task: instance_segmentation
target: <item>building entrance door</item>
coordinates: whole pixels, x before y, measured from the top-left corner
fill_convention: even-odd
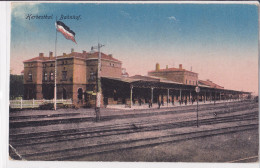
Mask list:
[[[27,99],[29,99],[29,100],[34,98],[34,94],[33,89],[29,88],[28,91]]]
[[[82,101],[83,95],[83,90],[84,89],[80,88],[78,90],[78,101]]]
[[[65,88],[63,88],[63,99],[67,99],[67,93]]]

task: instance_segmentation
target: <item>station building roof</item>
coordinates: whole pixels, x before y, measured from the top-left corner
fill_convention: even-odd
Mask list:
[[[199,84],[202,86],[208,86],[208,87],[220,89],[224,89],[225,88],[221,86],[216,84],[209,80],[203,81],[205,80],[199,80]]]
[[[55,58],[54,57],[50,58],[52,57],[43,57],[45,56],[41,57],[43,56],[40,56],[36,57],[23,61],[24,63],[29,62],[33,62],[37,61],[41,62],[53,60],[54,62]]]
[[[163,79],[165,78],[157,77],[146,76],[138,75],[134,75],[136,76],[118,78],[110,77],[102,77],[102,80],[106,82],[109,81],[111,82],[112,81],[119,84],[126,84],[128,87],[132,85],[133,87],[146,88],[154,88],[169,89],[173,89],[180,90],[178,89],[194,91],[196,86],[192,85],[188,85],[180,83],[170,81]],[[200,89],[201,87],[201,92],[209,91],[213,91],[229,93],[240,93],[248,94],[251,92],[245,92],[233,90],[225,89],[222,87],[213,87],[206,85],[201,85],[199,84]]]
[[[62,54],[64,55],[57,56],[57,59],[59,59],[71,57],[85,59],[87,60],[92,59],[97,59],[98,57],[98,52],[88,52],[84,51],[81,53],[72,51],[72,52],[68,54],[64,53]],[[39,53],[39,56],[23,61],[24,63],[31,62],[40,62],[51,61],[55,61],[55,57],[54,57],[52,52],[50,52],[50,56],[44,56],[44,54],[43,53]],[[101,52],[101,59],[109,60],[112,61],[120,63],[122,62],[115,58],[110,54],[108,55]]]

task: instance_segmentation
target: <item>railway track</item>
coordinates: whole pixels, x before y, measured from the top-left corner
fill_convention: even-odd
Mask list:
[[[33,126],[41,126],[59,124],[73,123],[74,121],[75,123],[82,122],[92,122],[95,120],[95,116],[91,117],[87,116],[88,117],[80,116],[76,116],[74,117],[70,117],[61,119],[59,118],[51,117],[50,119],[46,120],[32,120],[34,119],[22,121],[18,120],[14,117],[11,117],[9,126],[11,127],[9,128],[17,128]],[[181,107],[171,108],[161,111],[161,112],[156,109],[151,109],[152,112],[144,112],[144,110],[139,110],[139,112],[134,114],[122,114],[118,115],[102,116],[102,121],[109,121],[117,119],[139,118],[143,117],[147,117],[161,115],[177,114],[182,113],[194,112],[195,109],[196,111],[196,106],[183,106]],[[257,103],[247,102],[243,103],[245,104],[239,104],[239,102],[232,102],[228,107],[228,109],[226,105],[228,103],[219,104],[216,106],[211,104],[201,105],[199,109],[201,111],[218,109],[219,110],[224,109],[223,113],[230,111],[230,109],[236,108],[237,109],[242,107],[245,108],[252,108],[257,107]],[[21,117],[23,116],[18,116]],[[49,117],[44,117],[47,118]]]
[[[256,103],[248,103],[243,104],[235,103],[230,106],[221,105],[220,108],[215,109],[210,106],[201,108],[200,117],[201,118],[199,123],[201,127],[205,126],[211,128],[205,130],[198,128],[196,130],[196,121],[193,117],[189,117],[184,120],[176,121],[175,114],[183,115],[184,113],[166,111],[169,118],[161,120],[160,118],[156,119],[156,117],[166,115],[164,112],[159,112],[153,119],[145,121],[142,117],[132,117],[136,119],[128,123],[112,124],[108,125],[77,129],[71,129],[65,130],[26,134],[16,134],[10,135],[10,143],[19,153],[23,159],[30,160],[73,160],[82,157],[120,150],[124,149],[124,150],[157,145],[165,143],[173,142],[218,135],[247,130],[258,129],[258,107]],[[194,113],[194,108],[187,109],[185,113]],[[192,131],[180,132],[175,130],[184,130],[186,129],[192,129]],[[221,125],[229,123],[229,126],[213,127],[216,125]],[[211,114],[216,112],[217,116]],[[10,156],[15,155],[13,152]],[[131,138],[132,134],[135,138]],[[119,119],[125,119],[124,117]]]
[[[259,161],[258,160],[259,156],[257,155],[255,156],[253,156],[239,159],[226,162],[229,163],[244,163],[242,162],[246,163]]]
[[[232,133],[236,132],[249,130],[258,128],[258,124],[256,122],[255,124],[245,125],[240,126],[228,127],[217,129],[212,129],[204,131],[197,131],[185,133],[175,134],[171,134],[163,136],[144,138],[116,141],[110,141],[109,143],[105,142],[97,144],[72,148],[63,149],[59,150],[43,152],[33,153],[22,154],[21,156],[26,160],[72,160],[81,157],[93,155],[121,150],[140,148],[142,147],[151,146],[172,142],[177,142],[197,138],[201,138],[210,136],[214,136],[223,134]]]
[[[48,143],[59,142],[77,139],[86,139],[90,137],[98,137],[115,135],[124,134],[128,134],[136,131],[141,132],[159,130],[163,130],[176,128],[197,126],[196,120],[192,119],[187,121],[181,122],[175,122],[174,120],[170,120],[158,122],[158,120],[155,124],[143,123],[133,123],[125,125],[119,125],[108,128],[104,126],[100,128],[91,130],[87,129],[87,128],[78,132],[76,130],[70,131],[65,132],[67,133],[54,132],[50,133],[38,134],[37,136],[25,137],[23,136],[10,139],[10,141],[15,147],[22,146],[39,144]],[[229,116],[225,117],[211,118],[203,119],[199,121],[199,125],[205,125],[221,123],[227,122],[231,122],[257,119],[258,115],[257,109],[251,113]],[[136,124],[136,127],[132,126]]]
[[[19,141],[24,139],[36,137],[37,138],[45,138],[52,135],[56,136],[61,135],[71,135],[79,133],[85,133],[89,131],[105,130],[110,129],[122,127],[122,129],[126,129],[132,126],[132,124],[138,125],[142,124],[151,123],[157,123],[161,122],[163,123],[172,122],[176,122],[176,119],[180,119],[176,117],[175,113],[172,113],[175,115],[168,115],[168,118],[164,119],[158,118],[161,116],[159,112],[156,116],[157,117],[151,118],[152,117],[141,119],[143,118],[137,117],[133,117],[137,119],[136,121],[131,120],[131,124],[127,123],[113,124],[107,124],[103,126],[96,126],[92,128],[91,126],[86,128],[69,129],[63,130],[54,131],[42,132],[26,134],[20,133],[22,134],[10,134],[10,140],[19,140]],[[247,104],[245,107],[241,108],[241,106],[235,106],[232,108],[227,108],[223,110],[219,109],[205,109],[205,111],[200,111],[199,114],[199,118],[207,116],[212,117],[214,113],[219,116],[223,115],[224,114],[230,114],[235,112],[238,110],[244,110],[248,109]],[[193,114],[197,113],[194,111],[188,111],[184,113],[177,113],[178,114],[183,114],[188,113]],[[255,107],[257,111],[257,106],[255,105],[251,107]],[[194,118],[194,116],[190,116],[190,118]]]

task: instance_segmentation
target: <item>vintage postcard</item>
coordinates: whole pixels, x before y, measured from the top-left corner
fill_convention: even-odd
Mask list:
[[[259,141],[258,66],[258,2],[235,3],[133,2],[11,2],[10,55],[9,138],[8,137],[9,159],[11,163],[17,161],[21,163],[31,161],[131,162],[192,163],[259,163]]]

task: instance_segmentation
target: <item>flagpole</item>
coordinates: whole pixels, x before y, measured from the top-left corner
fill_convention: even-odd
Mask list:
[[[55,73],[54,77],[55,75],[54,88],[54,110],[56,110],[56,106],[57,92],[56,80],[57,68],[57,56],[56,52],[57,44],[57,26],[56,28],[56,32],[55,47]],[[56,20],[55,25],[57,22],[57,17],[56,15]]]
[[[71,30],[69,30],[71,29],[62,22],[60,20],[58,24],[57,17],[56,15],[56,21],[55,23],[56,27],[56,31],[55,48],[55,74],[54,91],[54,110],[58,109],[57,108],[57,34],[59,30],[62,34],[63,34],[65,38],[71,40],[77,44],[75,40],[75,33]],[[62,31],[59,29],[63,29]]]

